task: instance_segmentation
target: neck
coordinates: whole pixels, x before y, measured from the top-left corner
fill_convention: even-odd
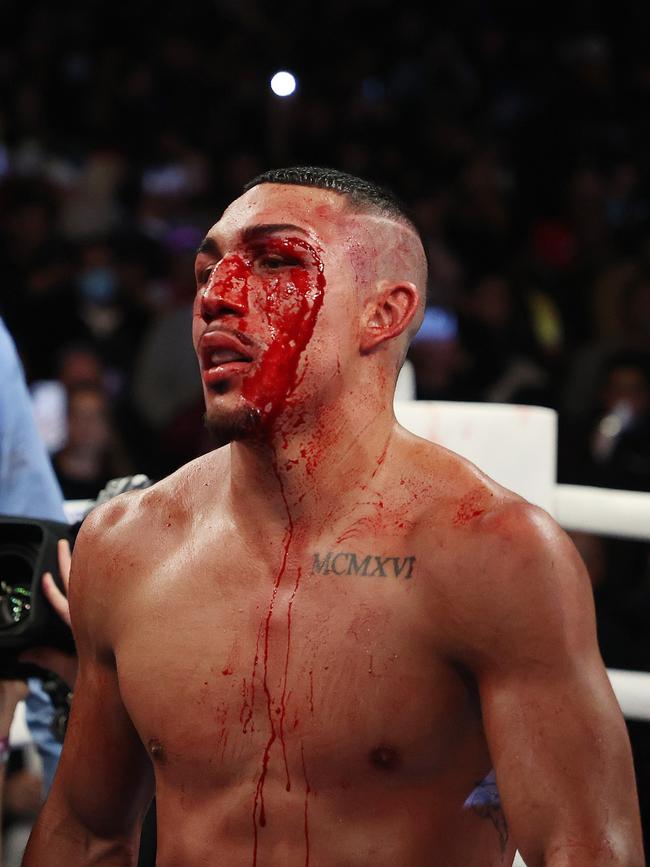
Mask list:
[[[322,521],[345,509],[350,498],[357,498],[359,489],[371,482],[380,472],[396,423],[393,412],[392,395],[379,401],[363,401],[358,395],[346,402],[338,401],[325,406],[310,420],[294,430],[289,419],[283,418],[280,427],[265,441],[237,441],[230,445],[230,464],[232,507],[234,511],[255,514],[258,525],[267,527],[271,525],[286,527],[288,519],[294,525],[301,522],[312,524]]]

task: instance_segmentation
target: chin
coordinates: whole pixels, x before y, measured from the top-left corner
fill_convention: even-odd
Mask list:
[[[240,404],[234,408],[207,404],[204,419],[205,425],[217,447],[222,446],[237,440],[254,439],[260,433],[260,414],[255,408],[245,404]]]

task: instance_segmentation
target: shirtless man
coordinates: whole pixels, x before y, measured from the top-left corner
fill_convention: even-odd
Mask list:
[[[144,492],[124,495],[92,513],[83,526],[73,557],[70,606],[81,664],[68,732],[55,784],[30,840],[25,867],[133,866],[140,821],[156,790],[159,867],[457,867],[510,865],[517,846],[530,867],[643,867],[632,760],[625,728],[597,648],[589,581],[573,545],[548,516],[490,480],[465,460],[400,428],[391,409],[396,375],[423,313],[426,263],[418,233],[393,200],[369,184],[334,171],[293,169],[258,177],[211,228],[197,255],[194,339],[203,381],[207,421],[220,446]]]

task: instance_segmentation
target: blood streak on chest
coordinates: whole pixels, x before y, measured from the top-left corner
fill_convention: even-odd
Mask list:
[[[273,712],[273,698],[269,685],[268,672],[270,627],[277,596],[286,568],[293,532],[293,524],[290,511],[287,507],[288,523],[283,542],[282,559],[275,580],[267,613],[264,622],[262,656],[263,662],[262,681],[266,704],[269,727],[269,736],[264,749],[260,774],[258,778],[254,799],[253,813],[254,835],[254,850],[253,865],[257,864],[258,824],[263,828],[266,824],[266,817],[264,799],[264,786],[268,770],[272,747],[279,733],[287,781],[286,786],[288,792],[291,786],[286,755],[286,746],[284,736],[284,705],[286,697],[286,684],[290,647],[290,615],[293,596],[290,601],[288,611],[287,648],[286,652],[284,682],[280,706],[280,720],[276,723]],[[281,479],[278,475],[281,491],[286,504]],[[298,572],[294,594],[298,587],[300,573]],[[257,653],[253,667],[257,667]]]
[[[273,240],[272,246],[276,246],[281,253],[297,245],[312,258],[312,269],[291,268],[289,281],[270,279],[265,292],[264,312],[271,329],[271,338],[260,365],[242,384],[242,395],[255,406],[263,420],[263,429],[269,433],[282,434],[286,443],[289,431],[283,428],[282,412],[296,386],[300,358],[312,335],[323,299],[325,283],[322,264],[310,246],[299,240]],[[252,679],[253,689],[261,650],[262,660],[262,686],[265,699],[269,730],[255,791],[253,809],[254,842],[253,867],[257,865],[259,829],[266,826],[264,790],[273,744],[279,740],[286,779],[286,791],[292,790],[285,736],[287,689],[291,644],[291,623],[293,603],[300,585],[301,571],[297,567],[286,613],[286,648],[283,663],[283,678],[279,697],[276,702],[269,684],[269,665],[271,624],[280,588],[285,577],[294,533],[294,526],[276,453],[273,466],[286,512],[287,518],[280,563],[274,581],[267,613],[258,636]],[[309,861],[308,798],[311,790],[307,778],[302,743],[301,757],[305,787],[304,824],[307,865]],[[252,706],[247,709],[246,720],[250,721],[253,711]],[[251,692],[251,705],[255,700]]]

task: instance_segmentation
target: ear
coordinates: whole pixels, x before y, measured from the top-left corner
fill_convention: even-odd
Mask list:
[[[386,285],[367,303],[361,324],[360,347],[362,354],[367,354],[383,343],[400,335],[407,329],[416,313],[418,307],[419,297],[415,284],[408,282]]]

